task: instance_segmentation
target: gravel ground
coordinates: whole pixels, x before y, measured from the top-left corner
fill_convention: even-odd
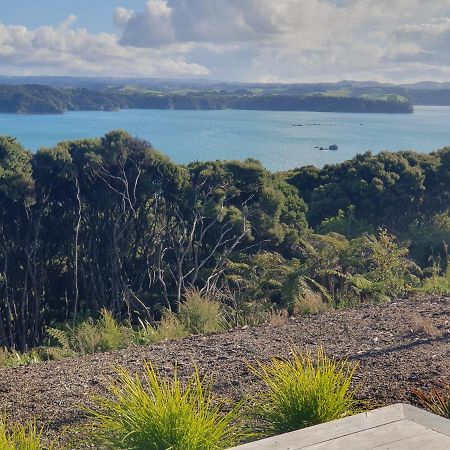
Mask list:
[[[370,305],[356,309],[330,312],[289,320],[281,325],[238,329],[223,333],[206,336],[193,336],[180,341],[172,341],[89,356],[42,363],[13,369],[0,369],[0,404],[9,418],[19,420],[36,418],[39,424],[47,424],[53,436],[60,436],[66,427],[81,424],[84,418],[79,408],[87,405],[92,394],[103,392],[105,378],[114,374],[113,366],[122,366],[133,371],[141,371],[144,360],[149,360],[163,373],[169,373],[176,361],[181,377],[190,373],[195,364],[213,383],[213,389],[220,396],[237,400],[259,388],[258,382],[248,369],[247,364],[258,360],[265,361],[273,357],[287,357],[292,347],[301,351],[322,345],[327,354],[357,362],[359,366],[354,379],[358,397],[378,405],[400,402],[415,403],[410,389],[436,387],[450,380],[450,297],[423,296],[377,305]]]

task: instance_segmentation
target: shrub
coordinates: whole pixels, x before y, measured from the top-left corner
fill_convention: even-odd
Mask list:
[[[231,290],[241,294],[246,301],[255,301],[259,303],[267,301],[272,304],[283,305],[283,294],[282,289],[284,280],[295,270],[298,268],[299,262],[296,258],[287,259],[280,254],[273,252],[262,251],[255,254],[248,254],[242,253],[237,255],[236,259],[230,262],[225,271],[225,278]]]
[[[247,301],[237,298],[232,298],[231,304],[224,307],[223,311],[224,318],[223,325],[225,329],[230,329],[247,326],[259,326],[267,323],[270,318],[271,311],[273,310],[273,305],[268,302],[260,301]]]
[[[8,428],[5,417],[0,418],[0,448],[4,450],[52,450],[63,449],[63,447],[59,446],[54,442],[49,441],[43,428],[38,429],[34,422],[29,422],[25,425],[19,424],[14,424]]]
[[[293,305],[292,311],[294,315],[302,315],[315,314],[329,310],[331,306],[324,301],[323,296],[319,293],[313,291],[305,290],[302,294],[298,296]]]
[[[48,328],[47,334],[57,342],[58,347],[50,349],[48,352],[51,357],[58,359],[64,357],[89,354],[122,348],[124,348],[132,342],[133,331],[131,326],[125,326],[121,325],[116,321],[111,312],[102,309],[100,319],[95,322],[91,319],[89,319],[77,326],[73,327],[66,325],[64,329]]]
[[[414,286],[418,284],[418,278],[414,275],[414,271],[420,273],[420,268],[407,258],[409,247],[398,245],[394,236],[390,234],[384,229],[380,229],[378,235],[378,239],[370,239],[370,248],[371,252],[368,258],[371,265],[371,270],[367,275],[367,279],[371,280],[378,291],[383,294],[396,298],[406,294]]]
[[[416,389],[412,391],[419,401],[421,405],[431,412],[437,415],[441,416],[445,418],[450,419],[450,384],[444,388],[440,390],[435,389],[428,393],[424,391]]]
[[[24,352],[22,353],[15,350],[9,350],[5,348],[0,348],[0,367],[13,367],[22,366],[34,363],[40,362],[41,358],[37,350],[32,350],[28,352]]]
[[[282,360],[274,359],[269,365],[261,364],[250,369],[263,381],[266,389],[256,399],[256,417],[266,430],[273,434],[283,433],[337,419],[352,414],[355,406],[354,394],[349,388],[356,368],[345,361],[339,362],[326,356],[320,347],[314,360],[310,352],[302,356],[294,352],[290,360]]]
[[[223,317],[221,305],[218,301],[205,297],[197,290],[192,289],[187,291],[185,295],[185,301],[180,306],[178,316],[180,322],[185,328],[189,334],[201,334],[219,331],[223,329]]]
[[[365,220],[355,218],[355,206],[351,204],[345,211],[340,208],[336,216],[325,218],[317,228],[317,232],[320,234],[337,233],[342,235],[350,239],[355,238],[364,234],[373,234],[374,230],[373,226]]]
[[[221,413],[220,406],[214,399],[210,390],[203,385],[197,369],[184,387],[180,382],[176,370],[172,379],[163,379],[151,364],[146,364],[144,380],[122,369],[118,369],[118,380],[112,381],[108,384],[109,395],[93,398],[94,405],[93,409],[88,410],[91,420],[88,426],[89,433],[94,442],[98,442],[110,449],[161,450],[206,450],[226,448],[233,445],[238,437],[237,429],[232,423],[236,420],[237,414],[235,410],[225,414]]]
[[[179,320],[176,315],[168,311],[163,314],[162,320],[156,325],[154,325],[146,321],[139,320],[139,327],[134,332],[134,342],[138,345],[146,345],[160,341],[169,339],[170,340],[181,339],[188,336],[189,334],[184,325]]]
[[[422,285],[417,291],[427,294],[446,295],[450,293],[450,266],[442,276],[434,275],[429,278],[424,279]]]
[[[272,310],[268,315],[267,323],[271,325],[272,326],[281,326],[287,323],[289,318],[288,311],[284,309],[278,310]]]

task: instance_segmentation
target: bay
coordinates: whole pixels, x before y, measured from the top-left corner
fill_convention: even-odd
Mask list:
[[[27,148],[34,151],[43,146],[52,146],[63,140],[100,136],[112,129],[122,128],[134,135],[147,140],[178,163],[186,163],[197,160],[234,159],[254,158],[260,160],[269,170],[283,170],[306,165],[321,166],[346,160],[360,153],[370,150],[376,153],[382,151],[414,150],[422,152],[430,152],[450,145],[450,107],[423,107],[416,107],[415,113],[410,115],[302,112],[249,111],[227,110],[217,111],[123,110],[116,112],[87,111],[66,113],[62,115],[20,115],[0,114],[0,134],[14,136]],[[336,151],[322,151],[315,147],[328,147],[334,143],[340,148]]]

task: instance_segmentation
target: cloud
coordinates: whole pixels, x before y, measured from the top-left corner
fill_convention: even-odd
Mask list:
[[[136,13],[132,11],[121,8],[117,8],[115,12],[115,22],[125,28],[120,42],[123,45],[131,45],[137,47],[153,47],[176,42],[173,26],[171,22],[173,11],[164,0],[153,0],[146,3],[145,11]],[[128,16],[128,20],[123,19]]]
[[[270,2],[266,0],[162,0],[148,0],[143,11],[131,14],[129,19],[126,23],[122,23],[123,28],[122,43],[141,47],[150,47],[169,44],[182,41],[199,42],[239,42],[256,39],[260,35],[277,33],[282,23],[277,23],[277,15],[285,10],[288,2],[284,0],[280,2],[281,7],[276,6],[276,2]],[[306,0],[298,0],[302,3],[306,4]],[[116,14],[120,13],[117,8]]]
[[[424,78],[437,80],[450,78],[450,0],[187,0],[142,0],[142,8],[135,10],[119,7],[114,12],[115,33],[90,33],[84,29],[75,27],[75,16],[71,16],[59,26],[44,26],[34,29],[0,23],[0,71],[11,74],[58,74],[119,76],[192,77],[249,81],[295,82],[308,81],[336,81],[342,79],[369,79],[381,81],[414,81]]]
[[[186,60],[186,53],[190,47],[185,45],[175,45],[163,51],[159,49],[130,47],[120,44],[116,35],[104,33],[91,34],[85,29],[72,29],[76,18],[72,14],[59,27],[44,26],[31,30],[24,26],[7,25],[0,23],[0,65],[2,74],[27,75],[86,75],[109,76],[191,76],[206,75],[210,72],[206,67]],[[129,19],[123,12],[118,14],[120,19],[124,23]]]
[[[442,66],[450,65],[450,18],[435,19],[429,23],[422,23],[418,25],[404,25],[395,30],[393,34],[396,45],[386,57],[390,61],[407,63],[411,62]]]
[[[120,21],[120,44],[142,48],[162,49],[183,43],[193,46],[187,57],[190,61],[209,67],[213,77],[250,80],[299,81],[336,80],[346,78],[392,81],[415,78],[432,72],[432,67],[440,66],[435,75],[441,76],[450,72],[448,31],[450,0],[319,0],[148,0],[143,11],[134,12],[127,10],[128,20]]]
[[[114,17],[114,21],[115,23],[118,27],[122,27],[126,26],[128,22],[132,19],[134,15],[134,11],[121,7],[119,7],[115,9]]]

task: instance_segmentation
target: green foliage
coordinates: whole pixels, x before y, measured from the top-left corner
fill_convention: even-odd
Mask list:
[[[0,448],[3,450],[61,450],[64,448],[51,441],[46,435],[46,431],[42,428],[39,430],[34,422],[29,422],[24,425],[16,423],[7,425],[6,419],[4,416],[0,418]]]
[[[235,292],[242,292],[239,305],[258,300],[263,306],[267,302],[287,308],[290,314],[305,314],[321,312],[331,307],[344,307],[358,304],[364,301],[378,301],[401,296],[416,289],[420,285],[421,270],[408,256],[408,244],[398,242],[394,236],[383,229],[376,235],[365,235],[351,240],[346,239],[343,235],[331,232],[325,235],[309,233],[304,235],[298,245],[297,258],[288,259],[277,253],[259,252],[253,255],[241,255],[229,264],[226,276],[230,288]]]
[[[45,349],[46,355],[52,359],[58,359],[113,350],[126,347],[130,345],[146,345],[168,339],[180,339],[192,334],[204,334],[223,330],[225,326],[225,321],[220,302],[203,297],[198,290],[186,290],[184,302],[180,306],[179,314],[168,311],[164,311],[160,322],[155,324],[139,318],[137,327],[132,327],[129,323],[121,324],[113,317],[112,313],[106,310],[102,310],[100,319],[96,321],[89,319],[74,327],[67,324],[63,329],[55,328],[47,328],[48,335],[57,345]]]
[[[197,370],[185,385],[180,382],[176,369],[171,379],[161,377],[151,364],[145,364],[145,376],[143,380],[136,375],[131,374],[122,369],[118,369],[118,379],[109,382],[109,395],[93,398],[94,407],[88,411],[90,416],[89,433],[94,441],[108,448],[114,449],[197,450],[205,450],[227,448],[234,444],[239,434],[234,424],[238,414],[235,410],[225,413],[221,413],[221,404],[216,401],[208,387],[204,385]]]
[[[226,276],[231,289],[237,292],[245,292],[245,296],[248,300],[261,302],[268,301],[274,304],[283,305],[283,292],[282,292],[284,280],[298,267],[299,261],[295,259],[289,260],[278,253],[263,251],[255,254],[241,254],[228,265]]]
[[[165,311],[160,322],[154,325],[144,321],[140,320],[139,327],[135,330],[133,339],[136,344],[141,345],[146,345],[165,340],[174,340],[181,339],[188,336],[189,333],[185,326],[181,323],[176,314],[168,311]]]
[[[329,95],[329,93],[305,93],[303,89],[295,93],[277,90],[259,90],[252,87],[242,92],[234,92],[234,86],[231,92],[203,89],[196,87],[168,90],[166,85],[161,89],[134,87],[99,89],[97,85],[90,88],[59,88],[34,84],[32,85],[0,85],[0,111],[14,113],[62,113],[66,111],[93,110],[115,110],[121,108],[203,110],[220,109],[302,111],[324,111],[406,113],[413,113],[413,105],[408,98],[400,95],[373,93],[362,96],[359,91],[349,96],[349,90],[343,90],[344,95]],[[408,96],[415,94],[415,88]]]
[[[0,201],[3,206],[6,206],[4,202],[7,201],[25,204],[31,204],[33,200],[33,195],[34,183],[32,175],[31,154],[27,151],[13,138],[5,136],[0,136]]]
[[[383,229],[376,235],[364,235],[349,241],[342,236],[334,233],[326,235],[311,235],[303,241],[304,261],[300,268],[289,277],[285,284],[286,297],[291,308],[293,303],[298,299],[311,292],[321,295],[323,300],[330,305],[338,307],[345,305],[357,304],[363,301],[375,301],[402,296],[420,284],[421,269],[408,257],[408,246],[404,244],[398,244],[394,236]]]
[[[64,357],[89,354],[124,348],[132,342],[132,327],[120,325],[109,311],[102,309],[100,319],[94,322],[91,318],[74,327],[67,325],[62,329],[49,328],[47,331],[48,335],[57,343],[58,347],[50,347],[48,351],[50,356],[56,359]]]
[[[164,340],[180,339],[193,334],[202,334],[215,332],[223,330],[225,325],[225,319],[222,306],[218,301],[205,297],[198,290],[190,289],[185,292],[183,303],[180,306],[177,314],[167,310],[163,312],[162,318],[158,324],[152,324],[147,321],[139,320],[139,325],[137,329],[133,331],[134,336],[133,340],[138,344],[148,344]]]
[[[221,304],[217,301],[204,296],[197,290],[191,289],[186,291],[184,302],[180,305],[178,313],[178,320],[189,334],[202,334],[216,332],[222,330],[224,318],[223,317]]]
[[[364,220],[355,218],[354,213],[355,207],[353,205],[348,207],[346,211],[339,209],[337,216],[325,218],[319,226],[317,231],[321,234],[337,233],[342,235],[349,239],[357,237],[366,233],[374,234],[374,227]]]
[[[47,334],[55,342],[56,346],[51,346],[45,349],[46,355],[52,359],[58,359],[80,355],[90,354],[123,348],[132,345],[146,345],[168,339],[180,339],[192,334],[202,334],[224,330],[225,322],[222,306],[219,302],[203,297],[198,290],[186,290],[184,302],[180,306],[178,315],[167,310],[163,313],[161,322],[154,324],[139,318],[137,327],[133,327],[128,323],[120,324],[109,311],[102,309],[100,320],[96,321],[89,319],[74,327],[66,324],[63,329],[57,328],[47,328]],[[2,359],[0,354],[0,364]]]
[[[402,230],[425,210],[432,206],[437,212],[440,207],[433,198],[441,155],[427,155],[410,152],[389,153],[385,152],[375,155],[369,152],[356,156],[352,159],[336,165],[327,165],[321,170],[309,167],[301,168],[288,174],[286,179],[295,186],[308,203],[308,217],[310,225],[317,226],[325,220],[337,216],[340,210],[347,211],[349,207],[354,209],[354,218],[375,227],[387,226],[397,230]],[[436,193],[437,198],[441,198],[442,194]]]
[[[56,357],[119,348],[131,342],[146,342],[193,333],[221,330],[222,315],[233,324],[264,323],[274,309],[288,309],[290,313],[304,313],[401,296],[420,286],[419,279],[435,277],[423,283],[424,289],[437,289],[447,268],[447,250],[450,239],[448,208],[450,201],[450,148],[429,155],[407,152],[358,155],[350,161],[322,168],[306,167],[283,174],[269,172],[257,160],[197,162],[185,166],[177,165],[146,143],[121,130],[113,130],[101,138],[62,142],[52,148],[44,148],[32,155],[13,138],[0,136],[0,346],[24,352],[43,343],[47,326],[100,315],[102,309],[113,312],[118,321],[103,319],[103,324],[90,321],[52,334],[59,347],[50,351]],[[221,301],[220,321],[212,319],[219,305],[199,302],[191,307],[182,300],[187,287],[204,292],[216,292]],[[155,323],[163,309],[177,311],[181,305],[179,317],[165,315],[160,326]],[[140,336],[128,324],[120,325],[125,317],[135,325],[141,317]],[[381,226],[387,235],[372,233]],[[423,270],[413,264],[411,256]]]
[[[256,399],[256,417],[263,423],[262,428],[269,434],[279,434],[322,423],[344,417],[353,413],[355,408],[355,402],[353,393],[350,388],[355,369],[346,361],[339,362],[326,356],[320,347],[315,358],[309,353],[302,355],[294,352],[289,360],[274,359],[270,364],[261,364],[250,369],[264,382],[265,390]]]
[[[418,289],[418,291],[427,294],[446,295],[450,294],[450,267],[448,267],[446,271],[442,276],[436,275],[424,279],[421,285]]]
[[[35,363],[41,362],[42,358],[37,349],[27,352],[19,352],[15,350],[9,350],[5,348],[0,348],[0,368],[5,367],[12,367],[23,366]]]
[[[224,306],[224,328],[229,329],[238,327],[257,326],[268,323],[273,307],[268,301],[250,301],[246,298],[240,298],[241,296],[234,295],[228,305]]]
[[[409,225],[408,230],[404,233],[400,234],[400,237],[410,240],[411,244],[410,248],[411,256],[417,261],[420,266],[425,267],[431,264],[438,263],[445,272],[448,253],[448,248],[450,245],[450,212],[446,211],[435,215],[428,220],[417,221]]]
[[[368,266],[368,271],[365,277],[372,282],[372,289],[377,291],[384,295],[391,296],[394,298],[404,295],[414,287],[419,285],[419,279],[414,273],[420,274],[420,268],[405,257],[409,254],[407,246],[397,244],[394,236],[390,234],[385,230],[381,229],[378,234],[378,238],[370,237],[367,238],[368,250],[365,261]],[[363,261],[363,256],[361,253],[361,261]]]
[[[329,310],[331,307],[329,300],[327,303],[328,293],[318,284],[315,285],[315,290],[310,288],[307,283],[309,281],[311,285],[313,280],[301,279],[304,283],[294,299],[291,300],[290,304],[290,308],[293,315],[304,315],[315,314]]]

